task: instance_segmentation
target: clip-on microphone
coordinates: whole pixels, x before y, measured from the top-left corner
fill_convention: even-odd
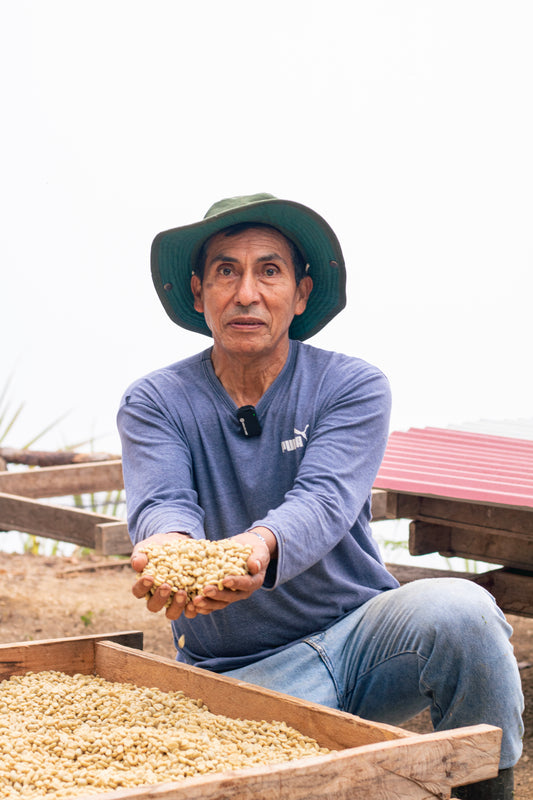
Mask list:
[[[246,437],[260,436],[262,430],[254,405],[247,405],[239,408],[237,411],[237,417],[242,428],[243,432]]]

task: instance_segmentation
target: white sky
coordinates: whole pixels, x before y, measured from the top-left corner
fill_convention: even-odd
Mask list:
[[[474,419],[532,417],[533,191],[533,4],[528,0],[401,0],[286,0],[221,2],[217,0],[3,0],[0,4],[0,87],[1,309],[0,390],[12,372],[11,399],[26,406],[7,443],[18,447],[67,410],[69,416],[40,444],[54,449],[96,436],[95,449],[117,451],[114,416],[122,392],[135,377],[209,346],[208,338],[183,332],[168,319],[151,284],[148,253],[157,232],[200,219],[213,201],[232,195],[265,191],[309,205],[325,217],[339,236],[348,264],[348,308],[310,343],[360,356],[379,365],[391,379],[394,402],[392,427],[446,425]]]

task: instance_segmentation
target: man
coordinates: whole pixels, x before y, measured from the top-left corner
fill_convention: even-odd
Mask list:
[[[359,359],[302,344],[345,306],[345,269],[341,248],[331,227],[310,208],[265,194],[225,199],[211,207],[201,222],[160,233],[152,245],[152,269],[155,287],[169,316],[180,326],[213,336],[212,348],[144,377],[126,391],[118,415],[134,569],[140,573],[147,562],[139,544],[162,542],[181,537],[217,539],[231,537],[253,546],[247,576],[226,578],[223,588],[207,586],[203,595],[188,603],[183,592],[175,593],[165,613],[172,623],[179,660],[379,721],[400,725],[429,705],[436,730],[485,722],[504,729],[499,778],[456,790],[460,798],[511,798],[512,768],[521,754],[522,698],[517,667],[509,641],[510,629],[490,595],[469,581],[447,579],[414,582],[401,588],[385,567],[371,533],[371,490],[388,437],[390,395],[387,380],[379,370]],[[154,613],[166,608],[171,588],[164,585],[151,594],[151,578],[138,578],[132,590]]]

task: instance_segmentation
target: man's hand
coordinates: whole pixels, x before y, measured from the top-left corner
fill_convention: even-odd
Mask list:
[[[263,585],[267,567],[272,557],[277,551],[277,542],[275,537],[269,529],[257,527],[257,532],[265,541],[249,531],[237,535],[231,539],[253,546],[252,552],[249,557],[247,563],[249,574],[241,576],[229,576],[222,581],[224,588],[220,590],[217,586],[211,585],[204,587],[204,594],[194,598],[192,603],[188,604],[185,610],[185,616],[191,618],[199,614],[205,615],[217,610],[225,608],[231,603],[246,599]]]
[[[271,531],[265,528],[256,528],[257,532],[267,541],[265,542],[255,534],[248,531],[233,538],[253,547],[247,563],[249,574],[242,576],[229,576],[223,580],[223,590],[214,585],[204,586],[204,594],[194,598],[192,602],[187,602],[186,592],[180,590],[173,595],[172,600],[165,613],[168,619],[175,620],[184,613],[187,618],[195,618],[197,614],[206,615],[216,610],[222,609],[231,603],[248,598],[255,591],[263,585],[268,564],[277,550],[277,542]],[[150,591],[154,579],[146,575],[135,583],[132,590],[135,597],[140,598],[147,597],[147,609],[155,613],[165,607],[171,594],[171,587],[165,584],[157,588],[152,596]],[[135,546],[131,558],[132,567],[138,572],[142,572],[147,562],[146,555],[138,551],[147,544],[161,544],[187,536],[176,532],[153,535]]]
[[[152,576],[143,576],[137,580],[132,589],[133,595],[137,598],[147,598],[147,609],[155,614],[166,606],[171,594],[171,587],[167,584],[161,584],[152,595],[151,590],[154,580]],[[130,561],[133,569],[140,574],[148,563],[148,556],[140,550],[148,545],[161,545],[173,541],[191,538],[186,534],[175,532],[156,534],[138,543],[133,550]],[[172,601],[166,611],[166,616],[172,620],[177,619],[183,611],[187,602],[186,592],[180,590],[174,594]]]

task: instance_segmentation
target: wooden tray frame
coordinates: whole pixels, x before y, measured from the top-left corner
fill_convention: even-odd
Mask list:
[[[258,720],[282,720],[337,752],[279,765],[228,771],[172,783],[87,795],[77,800],[216,800],[310,800],[321,798],[340,800],[425,800],[450,798],[451,787],[486,779],[497,775],[502,731],[494,726],[480,725],[443,732],[419,735],[394,726],[369,722],[361,718],[189,666],[142,651],[142,633],[129,631],[116,633],[0,645],[0,679],[30,671],[59,670],[67,673],[97,674],[108,680],[158,688],[165,691],[181,689],[189,696],[202,699],[213,713]]]

